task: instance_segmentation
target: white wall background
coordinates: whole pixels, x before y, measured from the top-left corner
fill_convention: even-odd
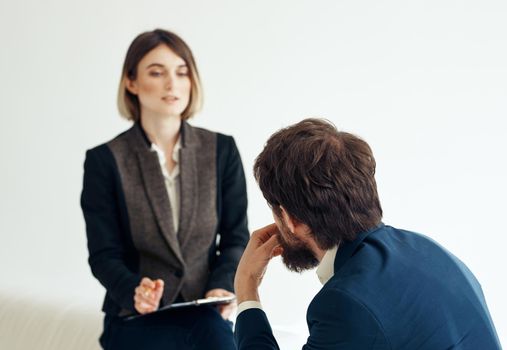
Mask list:
[[[162,27],[176,31],[192,46],[205,85],[205,110],[192,123],[234,135],[241,152],[248,177],[250,229],[263,226],[272,219],[251,174],[252,163],[268,136],[279,128],[309,116],[323,116],[333,121],[338,127],[364,137],[371,145],[378,161],[378,184],[387,224],[426,233],[465,261],[481,282],[502,343],[507,344],[507,285],[505,281],[507,204],[506,126],[507,106],[507,3],[502,0],[367,1],[363,0],[303,1],[292,0],[250,1],[123,1],[3,0],[0,5],[0,120],[0,287],[18,292],[37,291],[65,306],[69,299],[89,300],[90,307],[99,310],[103,291],[88,270],[84,226],[79,203],[85,149],[106,141],[130,126],[119,118],[115,105],[117,84],[124,55],[131,40],[142,31]],[[274,326],[306,332],[304,317],[307,305],[320,286],[313,271],[299,276],[288,273],[278,261],[271,265],[260,294]]]

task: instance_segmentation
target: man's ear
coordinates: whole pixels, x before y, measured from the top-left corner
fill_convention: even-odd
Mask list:
[[[138,89],[137,82],[134,80],[125,77],[125,86],[126,88],[131,94],[136,95],[138,94]]]
[[[297,220],[293,219],[288,213],[283,206],[280,206],[282,217],[286,225],[291,233],[294,233],[296,228],[298,224]]]

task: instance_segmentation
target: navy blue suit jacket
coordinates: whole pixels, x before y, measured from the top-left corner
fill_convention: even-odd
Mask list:
[[[343,244],[338,250],[334,264],[334,275],[323,287],[310,304],[307,313],[307,319],[310,335],[303,349],[411,349],[432,350],[457,349],[484,350],[501,349],[480,285],[467,267],[453,255],[427,237],[381,224],[377,228],[359,235],[354,241]],[[279,349],[265,314],[261,309],[249,309],[238,315],[235,335],[239,349]]]

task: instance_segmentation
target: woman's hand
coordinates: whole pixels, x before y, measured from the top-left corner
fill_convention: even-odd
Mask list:
[[[160,279],[154,280],[144,277],[141,281],[138,287],[135,288],[135,293],[134,298],[135,304],[135,308],[140,314],[144,314],[152,312],[158,309],[163,292],[164,286],[164,282]]]
[[[228,304],[223,304],[217,305],[218,310],[224,320],[227,320],[235,309],[236,309],[237,305],[235,301],[232,302]],[[205,295],[206,298],[211,297],[216,297],[235,296],[234,294],[224,289],[217,288],[215,289],[209,290]]]

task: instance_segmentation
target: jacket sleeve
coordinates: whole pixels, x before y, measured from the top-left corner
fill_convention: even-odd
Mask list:
[[[134,311],[134,290],[141,280],[140,276],[129,269],[126,262],[126,235],[121,228],[118,198],[118,180],[116,166],[113,155],[107,146],[103,145],[87,152],[84,167],[84,173],[83,188],[81,198],[81,205],[85,220],[89,254],[89,263],[93,274],[106,289],[109,295],[118,305],[127,310]]]
[[[381,326],[370,310],[352,296],[342,291],[332,289],[328,289],[320,292],[312,302],[308,310],[307,318],[310,335],[302,350],[347,350],[351,349],[360,350],[364,349],[373,350],[384,350],[391,349],[383,330]]]
[[[216,252],[212,252],[212,258],[209,277],[206,290],[221,288],[232,291],[234,278],[237,266],[249,239],[249,233],[247,225],[247,197],[245,177],[240,156],[233,137],[218,134],[217,141],[217,189],[218,193],[217,204],[219,217],[218,230],[220,238]]]
[[[252,308],[244,311],[239,314],[236,320],[236,325],[234,334],[238,350],[279,350],[279,347],[274,337],[268,320],[264,311],[256,308]]]

